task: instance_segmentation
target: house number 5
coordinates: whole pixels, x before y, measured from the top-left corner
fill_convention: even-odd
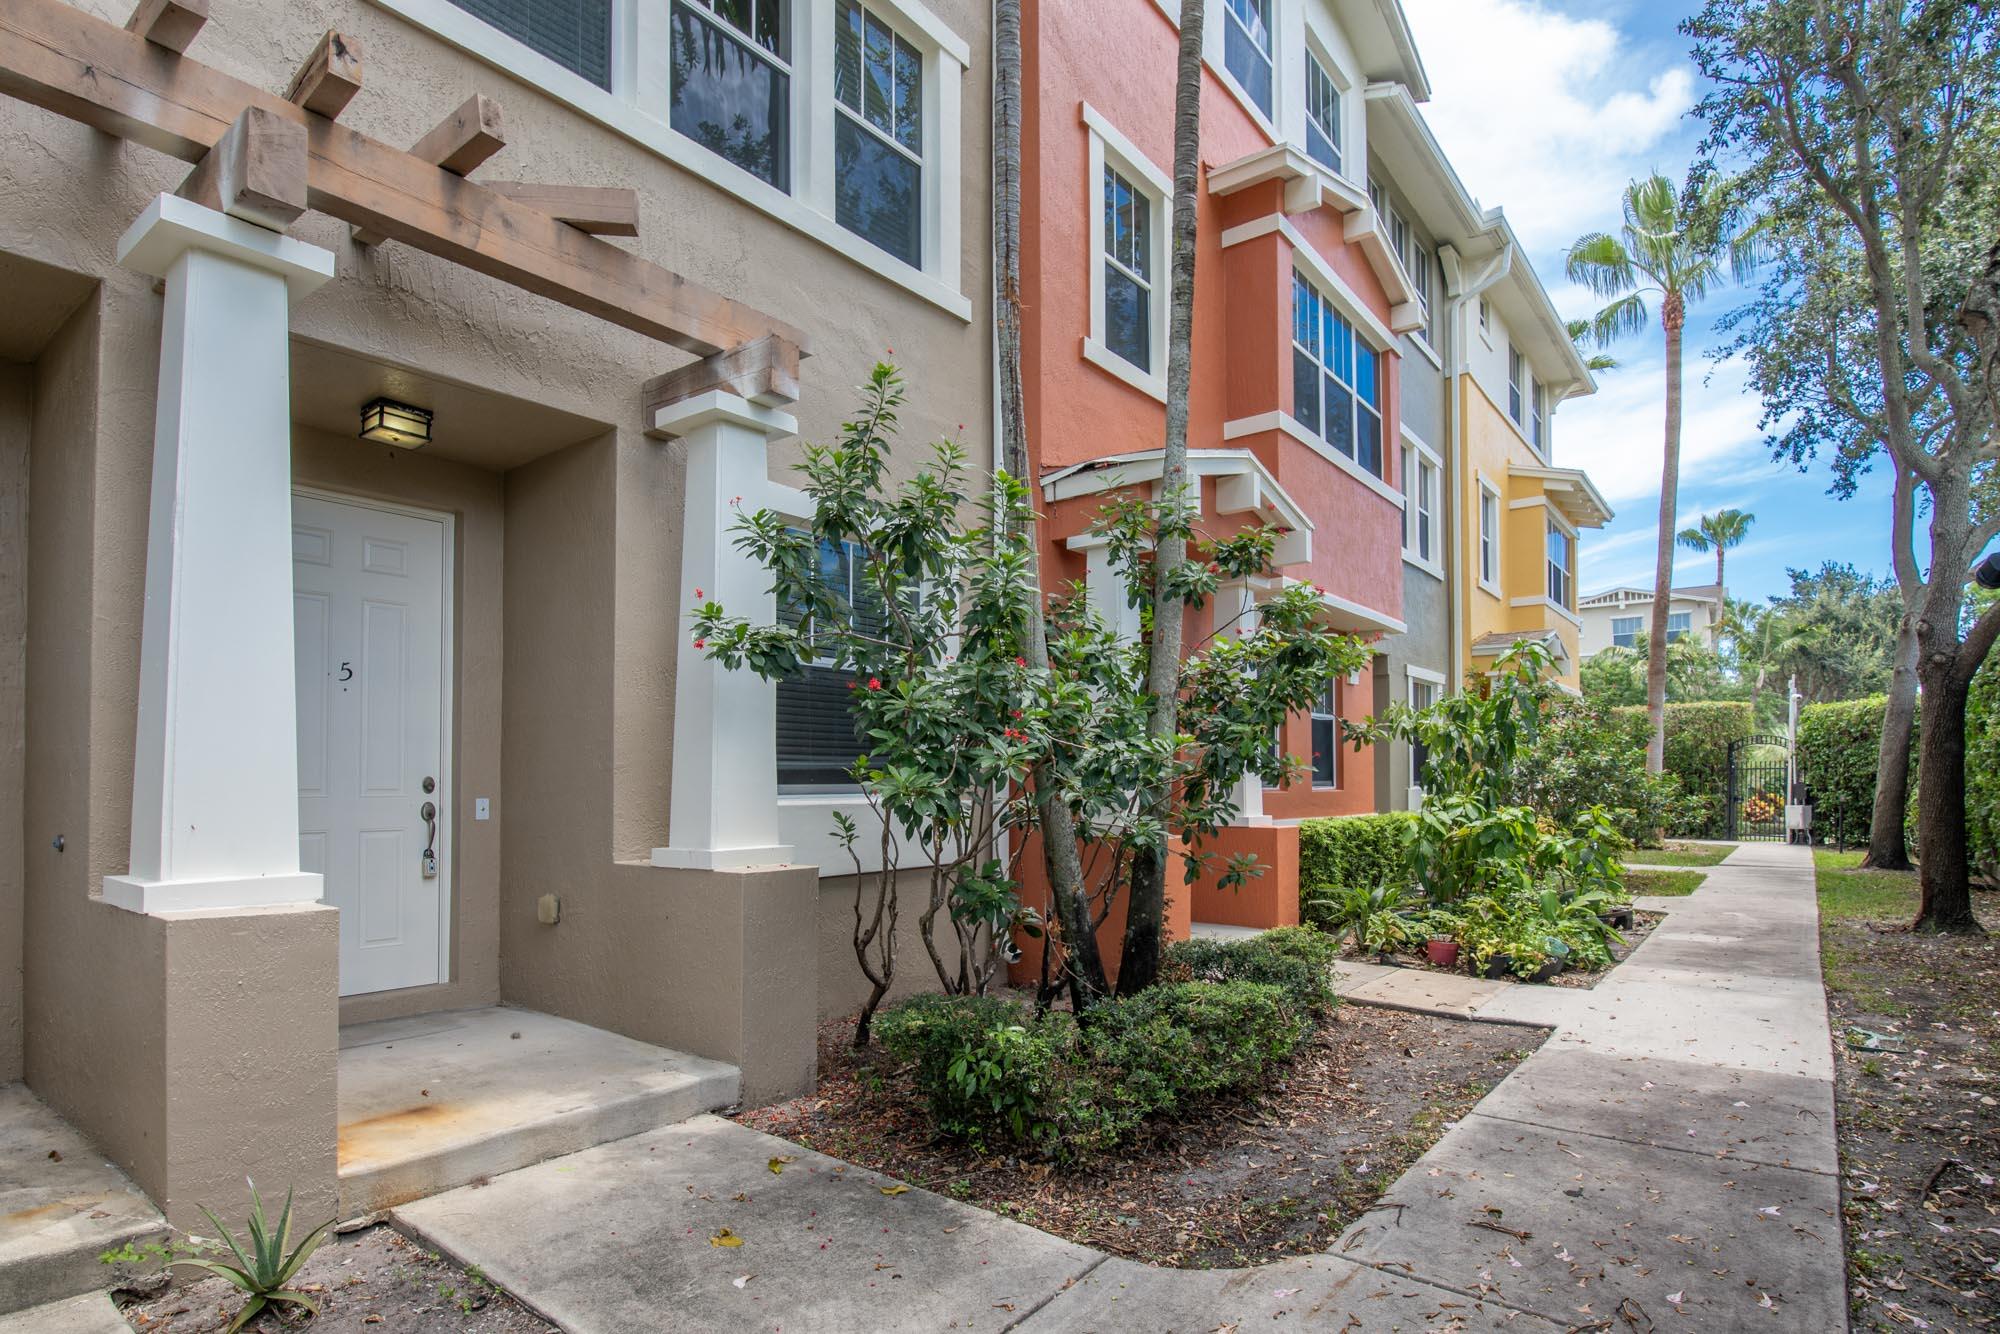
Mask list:
[[[346,682],[352,680],[354,675],[351,663],[347,662],[343,662],[340,666],[340,672],[338,680],[342,682]]]

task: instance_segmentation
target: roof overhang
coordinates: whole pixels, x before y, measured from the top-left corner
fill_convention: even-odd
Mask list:
[[[1570,661],[1567,647],[1556,630],[1488,633],[1474,640],[1469,648],[1473,658],[1496,658],[1520,642],[1537,642],[1548,648],[1557,664],[1566,666]]]
[[[1220,515],[1257,514],[1289,532],[1280,535],[1273,550],[1273,565],[1282,567],[1311,559],[1312,520],[1252,452],[1241,449],[1189,449],[1187,469],[1197,488],[1203,479],[1215,478],[1214,510]],[[1157,485],[1163,476],[1163,450],[1149,450],[1116,455],[1068,466],[1045,474],[1040,481],[1045,502],[1050,504],[1132,486]]]
[[[1366,78],[1373,80],[1390,80],[1408,85],[1417,101],[1429,101],[1431,90],[1418,48],[1400,0],[1332,0],[1332,13],[1354,49]]]
[[[1506,238],[1465,187],[1427,125],[1408,86],[1397,83],[1373,83],[1364,90],[1369,150],[1387,165],[1401,193],[1439,245],[1451,246],[1467,269],[1480,269],[1505,246]]]
[[[1494,208],[1485,215],[1514,251],[1513,261],[1487,293],[1532,369],[1559,401],[1595,394],[1597,385],[1574,341],[1569,337],[1567,325],[1555,308],[1500,208]]]
[[[1578,528],[1602,528],[1615,517],[1614,512],[1598,491],[1585,472],[1579,469],[1517,465],[1509,467],[1509,477],[1526,477],[1540,481],[1545,498],[1569,523]]]

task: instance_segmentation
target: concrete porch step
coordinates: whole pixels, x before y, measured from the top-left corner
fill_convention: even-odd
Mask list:
[[[164,1240],[169,1228],[152,1202],[78,1132],[19,1083],[0,1086],[0,1315],[106,1288],[120,1275],[99,1261],[101,1253],[128,1244]]]
[[[338,1068],[339,1216],[350,1219],[731,1105],[739,1096],[739,1069],[529,1010],[494,1007],[343,1027]]]

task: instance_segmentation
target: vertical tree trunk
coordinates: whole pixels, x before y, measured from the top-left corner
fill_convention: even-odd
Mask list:
[[[1005,470],[1032,486],[1021,364],[1021,306],[1020,251],[1022,119],[1022,0],[996,0],[994,98],[994,237],[1002,448]],[[1072,813],[1055,789],[1038,774],[1032,779],[1054,911],[1062,930],[1066,974],[1074,1010],[1081,1012],[1108,990],[1085,890]],[[1045,619],[1039,614],[1030,618],[1025,655],[1035,671],[1046,672],[1049,664]],[[1029,537],[1030,580],[1040,604],[1038,537],[1031,517]],[[1052,939],[1044,937],[1044,950],[1054,947]]]
[[[1927,619],[1919,628],[1920,709],[1918,822],[1919,836],[1920,904],[1914,930],[1973,934],[1981,931],[1971,906],[1967,831],[1964,816],[1964,731],[1968,686],[1959,676],[1956,627],[1943,634]]]
[[[1188,492],[1187,447],[1198,201],[1204,0],[1182,0],[1175,102],[1174,165],[1166,420],[1162,478],[1156,507],[1152,641],[1149,649],[1147,689],[1152,698],[1149,733],[1156,740],[1175,736],[1185,606],[1172,588],[1172,580],[1186,557],[1183,510],[1192,504],[1198,516],[1200,496]],[[1158,974],[1163,942],[1166,871],[1172,859],[1165,848],[1143,850],[1135,857],[1118,983],[1119,995],[1130,995],[1152,984]],[[1159,829],[1167,830],[1174,794],[1170,785],[1147,794],[1147,801]]]
[[[1646,764],[1650,774],[1664,771],[1665,712],[1668,618],[1672,587],[1681,424],[1683,303],[1679,292],[1669,292],[1661,302],[1666,361],[1664,450],[1659,509],[1654,598],[1650,618],[1647,671],[1647,700],[1649,731]]]
[[[1906,871],[1910,869],[1906,833],[1910,748],[1917,701],[1917,637],[1915,617],[1906,611],[1899,627],[1895,660],[1878,753],[1875,793],[1867,853],[1861,865],[1872,869]]]

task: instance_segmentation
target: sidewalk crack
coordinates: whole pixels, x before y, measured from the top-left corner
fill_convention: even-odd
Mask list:
[[[1028,1309],[1002,1327],[1000,1334],[1007,1334],[1023,1326],[1065,1292],[1071,1289],[1112,1258],[1108,1253],[1097,1253],[1095,1259],[1086,1267],[1074,1275],[1065,1283],[1058,1286]]]

